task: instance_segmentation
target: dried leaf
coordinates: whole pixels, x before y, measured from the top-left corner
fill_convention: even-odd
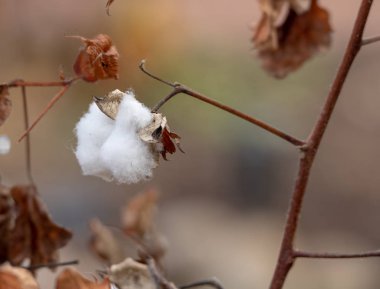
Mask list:
[[[124,258],[124,254],[122,249],[119,243],[112,232],[97,219],[93,219],[90,223],[90,228],[92,232],[91,245],[92,250],[102,259],[106,261],[109,264],[113,264],[121,262]]]
[[[0,126],[4,123],[9,116],[11,112],[12,108],[12,103],[9,97],[8,87],[4,85],[0,85]]]
[[[127,205],[122,212],[122,225],[124,230],[127,234],[131,234],[142,238],[146,233],[152,229],[153,224],[153,220],[154,214],[156,210],[156,205],[158,198],[158,193],[155,189],[151,189],[146,191],[135,196]]]
[[[293,0],[278,0],[273,2],[268,0],[261,0],[261,6],[263,13],[262,17],[257,26],[254,33],[253,39],[258,55],[262,62],[263,67],[274,76],[280,78],[284,77],[289,73],[297,69],[307,60],[322,49],[329,47],[331,40],[331,27],[329,23],[329,15],[326,10],[318,6],[316,0],[309,1]]]
[[[140,259],[145,261],[148,257],[152,257],[160,267],[161,259],[165,254],[167,249],[167,239],[155,229],[154,220],[154,215],[155,215],[158,197],[158,191],[151,189],[135,196],[122,211],[122,226],[127,235],[132,236],[137,240],[139,244],[143,244],[143,249],[138,251]]]
[[[102,112],[109,117],[114,120],[115,120],[118,110],[120,104],[123,99],[124,93],[119,90],[116,89],[105,96],[103,97],[94,97],[94,100],[97,105]]]
[[[0,242],[0,264],[8,260],[8,256],[9,236],[11,228],[14,226],[15,216],[16,213],[13,200],[9,192],[8,188],[0,184],[0,237],[1,235]]]
[[[29,259],[31,266],[39,264],[53,263],[58,261],[58,249],[66,245],[72,235],[68,230],[53,223],[44,206],[38,197],[36,189],[33,185],[28,186],[16,186],[11,189],[10,194],[12,196],[17,212],[15,219],[15,225],[9,232],[7,253],[9,262],[16,265],[20,265],[25,259]]]
[[[0,267],[0,289],[38,289],[39,287],[35,279],[31,273],[27,270],[22,268],[13,267],[8,265],[4,265]]]
[[[110,15],[109,11],[111,4],[115,1],[113,0],[108,0],[106,6],[106,10],[108,15]]]
[[[180,147],[180,138],[177,134],[170,132],[170,129],[167,123],[166,117],[162,116],[162,114],[156,113],[151,114],[153,117],[152,122],[147,126],[139,131],[139,135],[142,140],[148,143],[152,144],[152,150],[158,154],[159,152],[166,161],[166,153],[173,154],[176,150],[176,145],[182,153],[183,151]]]
[[[156,285],[148,269],[147,265],[137,262],[130,258],[127,258],[122,262],[118,264],[112,265],[110,269],[110,278],[111,282],[116,284],[120,289],[156,289]]]
[[[110,289],[111,287],[109,280],[107,278],[103,280],[104,281],[100,283],[94,282],[88,279],[83,276],[78,272],[75,270],[71,268],[67,268],[59,274],[56,280],[56,289]]]
[[[84,43],[84,47],[81,48],[74,65],[74,70],[77,76],[81,77],[84,80],[90,82],[94,82],[101,79],[107,79],[111,78],[118,79],[118,63],[119,55],[116,47],[112,45],[112,40],[107,34],[98,34],[94,39],[89,39],[79,36],[69,36],[71,37],[80,39]]]

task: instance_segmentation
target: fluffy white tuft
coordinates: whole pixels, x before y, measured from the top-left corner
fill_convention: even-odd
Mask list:
[[[112,120],[100,111],[96,104],[91,104],[89,111],[82,118],[76,126],[76,131],[78,142],[76,152],[76,156],[84,174],[99,176],[106,180],[110,180],[114,179],[120,183],[134,183],[148,178],[152,176],[152,170],[156,165],[155,159],[150,149],[149,145],[142,141],[138,135],[138,131],[149,124],[152,120],[152,116],[149,109],[135,99],[134,94],[130,91],[124,94],[115,120]]]

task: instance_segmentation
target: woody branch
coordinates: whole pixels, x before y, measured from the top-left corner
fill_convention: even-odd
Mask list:
[[[320,258],[321,254],[304,253],[297,256],[294,246],[294,239],[296,234],[304,196],[309,178],[311,168],[314,160],[336,104],[341,91],[354,60],[362,46],[363,33],[373,1],[371,0],[362,0],[354,26],[346,49],[341,63],[336,75],[329,93],[323,106],[320,114],[309,136],[299,161],[299,166],[297,176],[288,211],[287,218],[280,250],[277,263],[269,289],[281,289],[289,272],[295,261],[296,257],[301,257]],[[333,255],[338,258],[338,254]],[[339,256],[345,258],[343,254]]]
[[[223,104],[200,93],[182,84],[175,82],[176,83],[169,82],[158,77],[146,70],[145,65],[145,59],[140,64],[140,68],[144,73],[153,78],[173,88],[171,92],[157,103],[152,110],[152,112],[156,112],[167,102],[175,96],[182,93],[202,101],[220,109],[230,113],[255,125],[269,132],[298,147],[302,147],[305,143],[305,142],[294,137],[272,126],[265,122],[253,117],[246,114],[227,105]]]

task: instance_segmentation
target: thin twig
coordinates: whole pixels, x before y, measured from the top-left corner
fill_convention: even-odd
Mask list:
[[[77,77],[76,77],[66,80],[60,81],[40,82],[30,81],[26,81],[19,79],[14,80],[8,83],[7,86],[11,88],[14,87],[55,87],[64,86],[68,85],[77,80],[81,78]]]
[[[31,271],[43,268],[56,267],[66,266],[73,265],[77,265],[79,264],[79,260],[71,260],[73,261],[59,262],[54,262],[43,264],[39,264],[27,266],[20,266],[23,268]]]
[[[371,44],[377,42],[379,42],[380,40],[380,36],[376,36],[374,37],[366,38],[362,40],[361,44],[362,46]]]
[[[26,137],[25,146],[25,150],[26,170],[26,174],[28,179],[31,184],[34,184],[33,177],[32,178],[31,158],[31,142],[29,133]],[[29,126],[28,107],[26,91],[26,87],[22,86],[21,88],[23,103],[24,120],[24,124],[25,130],[27,130]]]
[[[212,287],[216,289],[224,289],[221,283],[218,279],[214,277],[214,278],[198,281],[186,285],[180,286],[179,285],[179,289],[185,289],[202,286],[208,286]]]
[[[139,67],[143,72],[152,78],[157,80],[158,81],[163,83],[173,88],[177,87],[176,86],[176,83],[172,83],[168,81],[164,80],[161,78],[153,74],[146,70],[145,65],[146,61],[145,59],[141,61]]]
[[[31,126],[22,134],[18,141],[19,142],[23,140],[23,138],[27,136],[30,132],[37,124],[43,117],[52,107],[65,93],[69,88],[71,85],[71,83],[64,86],[63,86],[61,90],[51,99],[47,105],[40,113],[33,122]]]
[[[269,289],[281,289],[289,272],[295,261],[294,248],[293,247],[304,196],[309,178],[311,168],[321,141],[324,134],[345,81],[355,58],[361,47],[363,33],[373,1],[374,0],[362,0],[354,26],[343,58],[331,88],[318,119],[314,126],[305,146],[299,162],[297,177],[291,198],[280,250],[276,266]]]
[[[144,73],[153,78],[173,88],[173,91],[167,96],[161,100],[156,104],[152,110],[152,112],[156,112],[168,101],[176,95],[180,93],[183,93],[190,96],[230,113],[255,125],[279,137],[296,146],[301,147],[306,143],[260,120],[243,113],[241,111],[234,109],[229,106],[216,101],[185,86],[179,83],[172,83],[164,80],[158,77],[147,71],[144,65],[146,61],[142,61],[139,67]]]
[[[299,251],[295,251],[294,253],[294,257],[299,258],[303,258],[324,259],[343,259],[358,258],[379,257],[380,257],[380,250],[374,250],[376,251],[372,251],[357,253],[318,253]]]

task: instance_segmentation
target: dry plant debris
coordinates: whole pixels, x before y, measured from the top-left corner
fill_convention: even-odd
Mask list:
[[[89,39],[79,36],[69,36],[80,39],[84,43],[84,47],[81,48],[74,65],[74,70],[77,76],[88,82],[94,82],[98,80],[111,78],[118,79],[118,66],[119,54],[111,39],[107,34],[98,34],[94,39]]]
[[[12,108],[12,103],[10,99],[9,98],[9,94],[8,87],[4,85],[0,85],[0,126],[3,125],[3,124],[9,116],[11,112]]]
[[[110,267],[110,278],[111,282],[116,284],[120,289],[156,289],[157,287],[152,275],[149,270],[148,266],[134,260],[130,258],[126,258],[124,261],[118,264],[115,264]]]
[[[9,265],[2,265],[0,268],[0,289],[38,289],[39,287],[35,279],[31,273],[27,270],[19,267],[13,267]]]
[[[90,246],[93,252],[109,265],[114,264],[121,262],[124,258],[124,253],[118,241],[112,232],[107,226],[103,225],[101,221],[97,219],[90,220],[90,229],[92,233],[92,237],[90,241]]]
[[[72,234],[66,229],[57,225],[52,221],[45,208],[38,196],[35,186],[31,185],[27,186],[13,186],[10,190],[1,186],[0,211],[0,231],[2,235],[0,246],[1,251],[0,260],[1,263],[8,261],[14,265],[21,265],[25,260],[29,260],[30,266],[43,264],[54,263],[58,261],[58,250],[66,245],[71,238]]]
[[[55,289],[111,289],[111,285],[107,277],[101,282],[95,282],[88,279],[83,276],[75,270],[71,268],[67,268],[61,272],[58,276],[56,280],[56,285]]]
[[[331,42],[331,34],[332,30],[329,21],[329,13],[324,9],[319,6],[316,0],[260,0],[260,5],[262,12],[261,18],[254,31],[253,42],[263,66],[270,74],[278,78],[285,77],[287,74],[296,70],[307,60],[321,50],[329,47]]]

